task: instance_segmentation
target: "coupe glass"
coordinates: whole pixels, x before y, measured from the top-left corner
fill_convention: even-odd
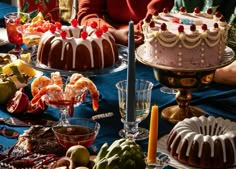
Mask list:
[[[9,53],[14,54],[19,57],[19,56],[22,51],[21,45],[23,44],[23,40],[22,35],[17,29],[18,26],[23,25],[28,22],[29,22],[30,18],[29,14],[28,13],[18,12],[11,12],[13,13],[9,13],[4,16],[5,20],[5,24],[8,37],[8,41],[13,44],[15,44],[15,48],[10,51],[9,52]]]
[[[135,103],[135,111],[136,109],[135,115],[136,117],[135,122],[127,122],[126,117],[126,111],[127,107],[126,102],[128,89],[127,88],[127,80],[123,80],[118,82],[116,85],[118,92],[119,108],[121,116],[121,120],[124,125],[124,128],[119,131],[119,135],[122,137],[131,137],[136,140],[140,140],[148,138],[149,133],[148,129],[142,128],[138,126],[140,122],[144,120],[148,116],[150,112],[151,96],[153,85],[153,83],[149,81],[140,79],[136,79],[135,86],[135,97],[134,95]],[[129,127],[131,124],[132,128]]]

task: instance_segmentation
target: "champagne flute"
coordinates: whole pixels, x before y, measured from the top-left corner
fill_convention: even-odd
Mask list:
[[[11,12],[13,13],[9,13],[4,16],[5,20],[6,32],[7,30],[8,39],[10,43],[15,44],[15,48],[8,52],[8,53],[15,54],[18,58],[19,56],[23,50],[22,51],[21,45],[23,44],[23,40],[22,35],[17,29],[18,26],[23,25],[28,22],[29,22],[30,18],[29,14],[28,13],[18,12]]]
[[[129,133],[132,133],[132,138],[136,140],[142,140],[148,138],[149,133],[148,129],[142,128],[138,126],[140,122],[142,122],[149,115],[150,111],[151,100],[151,96],[153,85],[153,83],[149,81],[140,79],[136,79],[135,84],[135,97],[134,95],[135,103],[135,118],[136,116],[135,122],[127,122],[126,119],[127,113],[126,115],[127,107],[126,102],[128,89],[127,88],[127,80],[123,80],[118,82],[116,86],[118,90],[119,110],[121,115],[121,120],[124,125],[124,128],[119,131],[119,135],[122,137],[130,137]],[[129,123],[133,123],[133,126],[130,130],[129,125]]]

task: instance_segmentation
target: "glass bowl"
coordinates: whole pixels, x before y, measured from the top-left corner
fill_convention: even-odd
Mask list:
[[[71,117],[73,118],[67,118],[62,120],[58,122],[58,124],[52,127],[52,129],[57,140],[60,145],[66,149],[70,148],[71,146],[78,145],[82,145],[86,147],[87,148],[93,143],[100,129],[100,124],[97,122],[91,119],[85,118],[75,118]]]

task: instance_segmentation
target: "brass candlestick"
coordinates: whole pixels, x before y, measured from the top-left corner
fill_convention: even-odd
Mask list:
[[[218,65],[213,66],[204,68],[194,69],[185,69],[177,67],[172,67],[154,64],[144,59],[143,60],[145,46],[141,45],[136,52],[136,56],[139,61],[145,65],[153,67],[154,73],[155,78],[162,84],[170,88],[177,89],[178,91],[176,95],[176,99],[177,105],[171,106],[164,109],[161,113],[162,117],[172,123],[176,123],[183,120],[183,119],[188,118],[195,116],[200,116],[205,114],[203,110],[194,106],[189,106],[192,98],[191,90],[197,89],[209,85],[213,81],[215,70],[219,68],[223,67],[233,62],[234,58],[234,53],[232,49],[228,47],[226,48],[226,52],[224,56]]]

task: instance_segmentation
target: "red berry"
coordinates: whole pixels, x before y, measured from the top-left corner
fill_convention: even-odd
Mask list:
[[[201,8],[197,7],[195,8],[194,9],[195,14],[196,13],[200,13],[200,9]]]
[[[98,25],[96,21],[93,21],[90,26],[95,29],[97,26]]]
[[[180,7],[179,11],[180,9],[180,12],[185,12],[185,10],[186,12],[185,7],[181,6],[183,7]]]
[[[205,24],[202,25],[202,30],[205,31],[207,30],[207,25]]]
[[[163,12],[167,14],[168,12],[169,14],[169,10],[167,8],[163,8]]]
[[[167,30],[167,25],[164,23],[162,23],[160,29],[161,27],[162,32],[163,31]]]
[[[221,17],[221,13],[220,12],[216,12],[215,15],[218,19],[219,18]]]
[[[218,23],[214,23],[214,28],[218,28],[218,26],[219,28]]]
[[[225,22],[225,17],[223,15],[220,19],[221,22]]]
[[[152,20],[149,24],[150,27],[153,28],[155,27],[155,22],[153,21]]]
[[[62,24],[59,22],[55,22],[55,25],[57,29],[61,30]]]
[[[184,32],[184,26],[183,25],[179,25],[178,30],[179,33]]]
[[[61,34],[62,39],[66,39],[66,34],[67,36],[66,30],[65,32],[64,30],[60,32],[60,36]]]
[[[101,37],[103,33],[101,29],[97,29],[95,32],[95,33],[99,39]]]
[[[51,32],[51,33],[55,33],[56,29],[56,26],[52,24],[51,25],[49,29]]]
[[[104,34],[105,33],[109,30],[108,29],[107,25],[103,25],[101,28]]]
[[[77,19],[73,19],[71,20],[71,24],[73,27],[77,27],[78,23],[78,20]]]
[[[195,31],[196,29],[196,25],[194,24],[193,23],[190,27],[191,32],[192,31]]]
[[[149,13],[145,19],[145,22],[148,23],[150,23],[152,18],[152,15],[150,14]]]
[[[156,16],[160,15],[159,14],[158,10],[157,12],[156,10],[153,15]]]
[[[81,38],[84,40],[87,38],[88,34],[87,32],[83,31],[81,33]]]
[[[213,13],[212,8],[208,8],[207,10],[207,14],[212,14]]]

